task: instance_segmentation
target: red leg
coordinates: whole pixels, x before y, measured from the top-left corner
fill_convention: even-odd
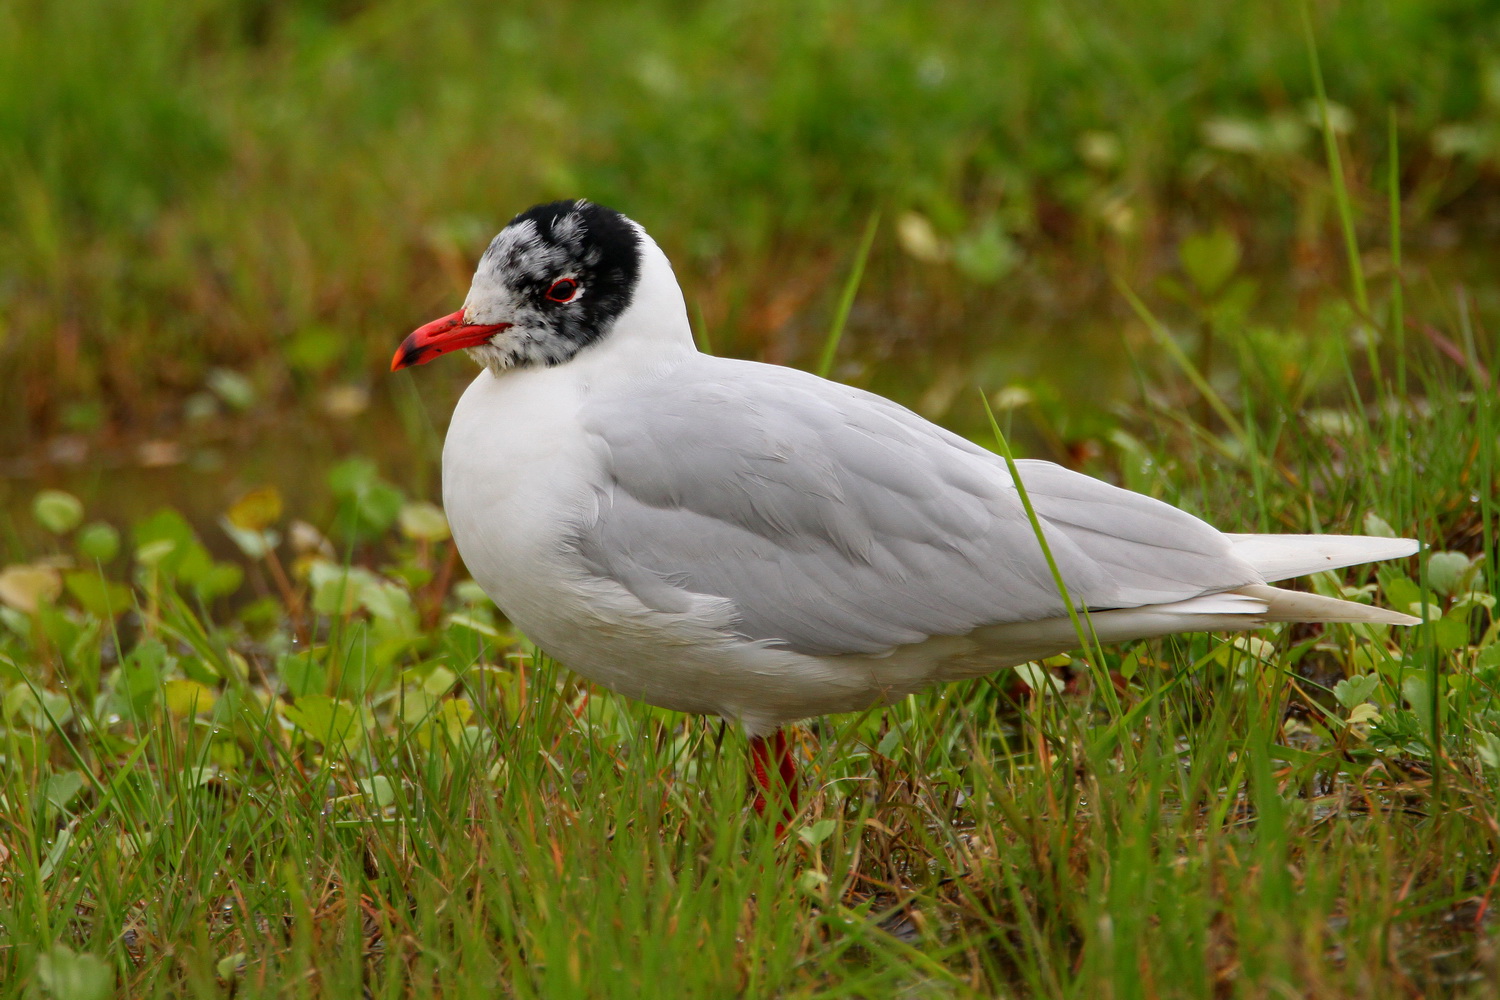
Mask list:
[[[786,822],[796,814],[799,801],[797,769],[790,742],[783,731],[777,730],[771,739],[755,735],[750,740],[752,777],[756,787],[756,794],[752,804],[758,815],[764,815],[769,795],[782,800],[782,817],[776,824],[776,836],[781,837],[786,832]]]
[[[766,805],[766,793],[770,788],[768,769],[770,761],[770,751],[765,737],[755,736],[750,738],[752,777],[757,791],[752,805],[758,815],[763,815]]]
[[[788,803],[787,817],[789,818],[797,811],[799,804],[799,790],[798,771],[791,742],[783,731],[777,730],[776,741],[779,755],[778,770],[781,781],[787,793]]]

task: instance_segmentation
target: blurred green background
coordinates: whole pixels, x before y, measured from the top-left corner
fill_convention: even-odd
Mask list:
[[[461,361],[393,379],[384,373],[393,346],[415,325],[456,307],[478,252],[512,214],[539,200],[586,195],[639,219],[673,257],[701,333],[718,352],[807,366],[815,357],[863,224],[878,209],[882,225],[835,373],[971,432],[982,426],[974,387],[1021,386],[1040,412],[1026,449],[1044,455],[1085,448],[1113,405],[1134,396],[1142,332],[1113,282],[1124,283],[1191,338],[1207,307],[1231,312],[1238,326],[1275,325],[1275,363],[1307,364],[1309,334],[1350,301],[1298,5],[1057,2],[478,3],[230,0],[12,1],[0,11],[0,502],[12,511],[42,484],[67,486],[129,518],[164,501],[213,513],[250,483],[274,481],[295,500],[315,500],[329,456],[358,450],[418,489],[432,492],[432,461],[453,396],[472,373]],[[1493,330],[1500,307],[1500,5],[1477,0],[1356,2],[1310,5],[1369,279],[1385,276],[1391,120],[1397,140],[1409,294],[1422,313]]]
[[[1500,3],[1495,0],[861,2],[403,2],[379,0],[0,0],[0,998],[468,996],[1105,997],[1496,997],[1500,813],[1500,475]],[[1232,640],[1200,635],[1091,651],[797,730],[808,805],[785,841],[749,810],[739,734],[606,694],[536,657],[465,574],[438,507],[437,457],[454,399],[475,370],[461,357],[392,376],[390,354],[412,327],[457,308],[482,247],[513,214],[538,201],[580,195],[638,219],[674,259],[701,342],[715,352],[815,368],[870,221],[873,249],[831,372],[993,446],[981,389],[1019,452],[1054,459],[1205,515],[1224,530],[1365,532],[1421,538],[1424,557],[1307,581],[1313,590],[1423,614],[1424,628],[1294,626]]]

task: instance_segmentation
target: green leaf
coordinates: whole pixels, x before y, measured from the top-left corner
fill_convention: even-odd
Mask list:
[[[36,978],[43,991],[54,1000],[105,1000],[114,992],[115,980],[114,970],[103,959],[87,953],[76,953],[59,942],[36,958]]]
[[[64,812],[70,806],[84,786],[84,778],[77,770],[70,770],[52,774],[47,780],[43,790],[44,795],[49,805],[58,812]]]
[[[820,896],[829,881],[829,877],[826,873],[810,869],[801,874],[798,879],[798,885],[801,891],[809,895]]]
[[[107,580],[94,571],[74,571],[66,574],[64,578],[66,589],[86,612],[98,618],[112,619],[130,608],[134,603],[128,587]]]
[[[169,539],[159,539],[138,546],[136,553],[136,559],[142,565],[149,568],[158,568],[166,558],[177,550],[178,543]]]
[[[403,534],[414,540],[434,542],[445,540],[450,536],[450,528],[443,510],[435,504],[425,501],[416,501],[403,505],[399,514],[399,525]]]
[[[1239,242],[1233,232],[1222,226],[1209,233],[1190,235],[1183,240],[1178,251],[1185,272],[1202,295],[1211,297],[1216,294],[1233,274],[1239,264],[1241,253]]]
[[[295,654],[285,655],[278,661],[277,672],[288,692],[295,698],[300,700],[309,695],[324,693],[327,689],[327,671],[317,658],[320,651],[307,650]]]
[[[1364,674],[1339,680],[1332,691],[1339,704],[1347,710],[1352,709],[1368,701],[1379,687],[1381,678],[1374,674]]]
[[[248,954],[242,951],[229,954],[220,959],[216,964],[215,969],[218,976],[227,982],[233,982],[245,968]]]
[[[56,838],[39,868],[38,874],[40,881],[47,882],[67,858],[73,843],[73,838],[77,822],[76,820],[59,831]]]
[[[142,565],[153,568],[168,578],[179,578],[191,582],[212,567],[212,560],[187,521],[175,510],[163,509],[133,527],[132,536],[136,549],[136,558]]]
[[[307,373],[322,373],[339,359],[347,348],[348,338],[328,326],[310,325],[302,329],[292,336],[283,349],[282,356],[294,368]]]
[[[361,596],[361,604],[370,613],[373,623],[372,632],[378,643],[395,641],[401,645],[421,635],[420,623],[410,595],[404,588],[392,583],[382,583],[365,590]]]
[[[193,591],[200,600],[207,601],[233,594],[243,584],[244,572],[240,566],[225,562],[214,562],[201,571],[196,573],[192,579]]]
[[[473,714],[472,706],[465,699],[449,699],[442,702],[424,725],[416,733],[418,741],[424,747],[431,748],[440,737],[453,744],[460,744]]]
[[[112,561],[118,554],[120,549],[120,534],[114,527],[104,522],[93,522],[81,529],[75,541],[77,550],[84,558],[103,563]]]
[[[342,532],[355,539],[379,535],[390,529],[400,514],[405,499],[399,490],[380,479],[374,463],[365,458],[353,458],[339,464],[330,471],[328,481],[333,494],[340,499],[336,522]]]
[[[309,570],[309,580],[313,589],[313,607],[319,614],[345,616],[351,614],[357,608],[363,606],[365,592],[380,588],[380,579],[371,571],[362,567],[345,567],[321,561],[313,563]]]
[[[1400,609],[1408,609],[1415,605],[1420,606],[1422,602],[1422,595],[1418,585],[1405,575],[1398,572],[1378,574],[1387,600],[1392,607]],[[1434,608],[1429,613],[1434,616],[1438,609]]]
[[[395,800],[394,786],[388,777],[376,774],[366,779],[362,779],[357,783],[362,795],[370,799],[377,808],[383,808],[392,804]]]
[[[324,695],[311,695],[298,699],[295,704],[283,707],[283,716],[308,737],[321,743],[330,751],[354,752],[363,739],[367,721],[359,709],[347,702]]]
[[[973,231],[955,241],[953,249],[953,261],[958,270],[967,277],[981,284],[991,284],[1013,271],[1021,260],[1021,253],[1015,242],[995,218],[983,222]]]
[[[466,579],[455,583],[452,589],[453,597],[466,604],[488,605],[489,599],[481,586],[475,581],[471,579]]]
[[[65,695],[40,688],[35,688],[23,682],[10,689],[3,701],[3,715],[8,724],[19,722],[36,731],[45,731],[65,724],[72,719],[72,708]]]
[[[337,497],[351,497],[363,492],[378,481],[378,472],[374,463],[368,459],[355,457],[335,465],[329,472],[327,481],[331,491]]]
[[[815,846],[827,840],[835,830],[837,825],[836,821],[832,819],[823,819],[802,828],[798,831],[799,838],[809,845]]]
[[[410,725],[422,724],[435,714],[440,703],[440,698],[427,692],[420,687],[409,687],[402,688],[399,701],[402,721]]]
[[[1439,648],[1445,652],[1452,652],[1463,648],[1469,644],[1470,630],[1465,616],[1446,615],[1426,627],[1432,629],[1434,640]]]
[[[341,521],[349,531],[362,535],[379,535],[389,530],[396,521],[404,501],[402,493],[394,487],[384,482],[378,482],[341,509]]]
[[[48,489],[40,491],[33,500],[33,515],[39,524],[53,534],[62,535],[72,531],[81,523],[84,511],[81,501],[73,495],[64,491]]]
[[[433,669],[421,683],[422,689],[438,698],[452,690],[458,679],[456,674],[446,668],[439,666]]]
[[[176,662],[188,679],[216,690],[219,683],[224,677],[221,666],[203,655],[188,655]],[[225,652],[229,667],[243,679],[248,673],[247,669],[242,669],[243,657],[231,648]]]
[[[173,663],[165,647],[159,640],[147,639],[138,644],[121,665],[115,676],[114,687],[118,707],[123,713],[139,719],[145,716],[156,702],[167,674]]]
[[[1429,554],[1427,565],[1428,582],[1440,594],[1451,595],[1467,588],[1470,571],[1476,561],[1462,552],[1440,551]]]

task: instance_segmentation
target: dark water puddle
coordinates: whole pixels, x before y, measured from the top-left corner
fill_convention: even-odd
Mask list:
[[[438,499],[441,440],[453,406],[474,371],[464,359],[452,359],[417,370],[375,379],[369,387],[337,386],[305,400],[257,400],[239,409],[221,405],[209,419],[183,419],[167,433],[64,434],[41,440],[13,442],[9,454],[0,456],[0,554],[10,560],[47,549],[47,540],[30,515],[31,500],[40,488],[64,489],[83,500],[89,519],[104,519],[123,529],[167,505],[183,513],[212,545],[217,519],[235,499],[251,488],[269,484],[281,491],[288,514],[317,524],[332,513],[327,471],[339,462],[357,456],[368,458],[410,498]],[[857,308],[835,377],[886,395],[964,434],[989,436],[977,387],[998,390],[1017,380],[1044,381],[1077,410],[1099,412],[1134,392],[1118,327],[1106,323],[1065,331],[1035,324],[1009,328],[995,317],[976,323],[951,315],[929,327],[914,320],[911,307],[886,309],[876,301]],[[794,363],[817,352],[823,332],[811,323],[782,330],[782,347]],[[1033,454],[1046,444],[1023,429],[1022,441]]]
[[[209,547],[229,556],[234,550],[216,523],[229,505],[253,487],[275,486],[284,498],[287,515],[327,528],[334,506],[327,475],[335,465],[354,456],[371,460],[408,498],[438,500],[440,443],[454,404],[474,373],[471,364],[457,358],[409,372],[373,377],[369,384],[322,387],[314,398],[255,400],[241,407],[221,406],[209,419],[183,419],[169,431],[151,436],[124,431],[0,442],[0,560],[11,562],[56,548],[31,516],[32,499],[40,488],[64,489],[83,500],[87,517],[126,529],[165,506],[178,510],[197,528]],[[1076,288],[1078,300],[1067,301],[1067,281],[1053,281],[1048,307],[1007,305],[997,288],[988,310],[963,307],[883,286],[877,276],[854,310],[833,377],[887,396],[978,442],[994,444],[979,391],[1023,401],[1000,415],[1017,453],[1069,462],[1075,442],[1101,439],[1140,394],[1134,360],[1168,371],[1158,351],[1119,297],[1096,280]],[[1500,309],[1500,289],[1492,274],[1474,282],[1434,282],[1430,270],[1408,289],[1409,315],[1434,315],[1445,328],[1458,326],[1452,289],[1469,289],[1474,310],[1466,319],[1480,332]],[[782,327],[774,340],[736,352],[741,356],[764,353],[806,368],[820,351],[823,318],[814,310]],[[1299,313],[1305,329],[1315,308],[1296,308],[1289,299],[1268,310],[1289,319]],[[1226,362],[1234,353],[1227,344],[1220,353]],[[1320,303],[1338,297],[1332,286]],[[1459,273],[1475,278],[1471,263]],[[1284,281],[1265,287],[1289,290]]]
[[[441,434],[458,387],[442,384],[433,386],[432,410],[436,424],[427,423],[427,404],[410,388],[371,394],[366,406],[333,414],[321,403],[259,404],[243,412],[183,426],[170,436],[61,434],[0,460],[0,556],[9,561],[52,548],[31,514],[32,499],[41,488],[63,489],[82,499],[88,520],[105,520],[124,530],[166,506],[181,512],[218,554],[229,555],[234,549],[216,525],[227,508],[248,490],[269,484],[281,492],[288,515],[325,527],[334,510],[328,483],[329,470],[346,459],[362,456],[375,462],[384,476],[413,498],[437,498]]]

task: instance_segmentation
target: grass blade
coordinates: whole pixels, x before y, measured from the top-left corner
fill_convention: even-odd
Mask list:
[[[820,377],[827,377],[831,371],[839,344],[854,300],[858,290],[880,218],[878,209],[869,217],[852,267],[844,285],[815,371]]]

